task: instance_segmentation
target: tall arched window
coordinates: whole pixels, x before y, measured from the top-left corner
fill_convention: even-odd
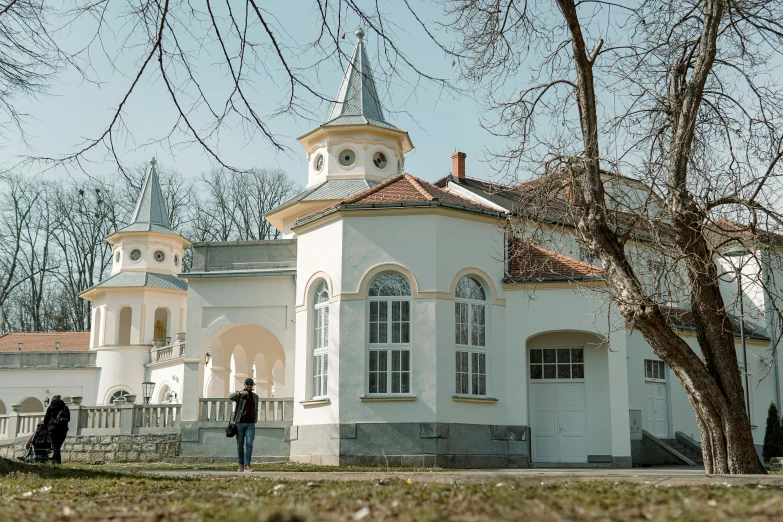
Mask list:
[[[474,278],[466,276],[459,280],[456,290],[455,315],[456,371],[456,394],[483,396],[487,394],[486,383],[486,293],[482,285]]]
[[[411,287],[407,279],[400,274],[386,273],[376,277],[369,287],[369,355],[368,394],[411,394],[410,359],[410,311]]]
[[[321,281],[316,290],[314,298],[313,331],[313,344],[312,373],[313,377],[312,388],[312,397],[327,397],[328,358],[329,304],[329,290],[326,281]]]

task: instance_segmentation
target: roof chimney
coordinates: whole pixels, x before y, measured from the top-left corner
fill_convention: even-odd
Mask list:
[[[466,179],[465,178],[465,163],[466,153],[462,152],[456,152],[451,155],[452,163],[452,175],[462,180]]]

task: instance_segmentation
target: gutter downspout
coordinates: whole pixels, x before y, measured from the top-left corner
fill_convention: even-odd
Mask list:
[[[748,370],[747,359],[747,354],[745,334],[744,323],[744,303],[741,279],[742,275],[740,266],[737,271],[738,295],[740,306],[740,328],[743,357],[743,371],[745,379],[745,393],[747,413],[750,422],[751,409],[750,406],[750,394]]]
[[[778,361],[778,355],[777,318],[774,312],[770,316],[769,323],[772,343],[774,343],[772,348],[773,370],[775,381],[775,404],[779,411],[781,407],[780,398],[780,377]],[[762,262],[762,270],[769,269],[763,273],[765,281],[764,288],[766,298],[771,302],[772,298],[769,292],[768,285],[772,277],[772,269],[771,262],[769,258],[769,252],[765,250],[762,253],[763,264]],[[769,313],[769,307],[765,304],[766,312]]]

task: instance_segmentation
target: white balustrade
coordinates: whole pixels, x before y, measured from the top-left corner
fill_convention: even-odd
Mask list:
[[[135,416],[134,426],[141,428],[169,428],[181,426],[181,406],[177,404],[138,405],[134,408]]]
[[[43,422],[45,414],[41,412],[39,413],[25,413],[20,415],[18,432],[15,436],[21,436],[30,435],[34,433],[39,423]]]
[[[4,439],[13,437],[13,435],[8,435],[8,431],[10,424],[10,417],[7,415],[0,415],[0,439]]]
[[[185,343],[181,342],[177,344],[153,348],[151,354],[151,362],[154,363],[179,358],[185,355]]]
[[[285,398],[259,398],[258,413],[257,423],[284,421],[288,421],[292,420],[293,408],[293,398],[287,397]],[[201,405],[199,420],[209,422],[227,422],[231,420],[234,409],[234,402],[226,398],[203,398],[199,400]]]
[[[91,406],[89,407],[82,407],[81,412],[81,418],[79,422],[79,428],[92,430],[111,429],[119,429],[121,426],[120,422],[121,408],[117,406]]]

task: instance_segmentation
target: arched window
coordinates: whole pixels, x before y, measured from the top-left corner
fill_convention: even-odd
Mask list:
[[[411,289],[409,281],[399,273],[385,273],[375,278],[369,288],[369,347],[368,394],[411,394],[410,335],[410,309]]]
[[[126,399],[131,393],[125,390],[116,390],[111,396],[108,402],[109,404],[113,404],[116,400],[121,399]]]
[[[326,281],[321,281],[316,290],[314,298],[313,330],[312,387],[312,397],[327,397],[327,392],[329,319],[329,290]]]
[[[482,285],[474,278],[467,276],[460,278],[456,288],[455,317],[456,371],[456,394],[485,396],[487,392],[486,381],[486,293]]]
[[[117,344],[120,346],[126,346],[130,345],[132,321],[132,311],[131,307],[126,306],[120,309],[119,319],[118,340]]]

